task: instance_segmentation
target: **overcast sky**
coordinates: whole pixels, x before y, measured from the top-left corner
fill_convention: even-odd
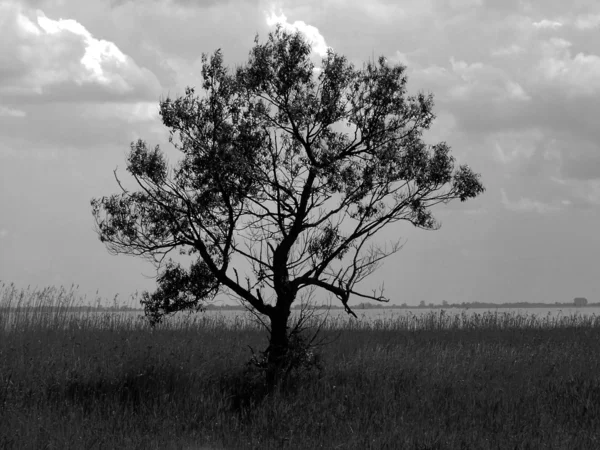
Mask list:
[[[244,63],[257,33],[263,42],[276,22],[301,30],[313,42],[315,55],[329,46],[359,66],[374,55],[407,65],[409,92],[424,90],[435,95],[437,121],[427,136],[428,142],[447,141],[459,163],[467,163],[480,174],[487,191],[475,200],[453,203],[436,210],[443,227],[437,231],[420,231],[405,223],[387,228],[384,238],[405,237],[405,247],[393,257],[362,287],[368,291],[384,281],[387,295],[396,303],[485,301],[494,302],[533,301],[555,303],[581,296],[600,302],[600,3],[596,0],[408,0],[404,1],[324,0],[305,2],[155,0],[33,0],[0,2],[0,280],[21,286],[78,285],[83,294],[127,298],[133,291],[154,289],[154,267],[134,257],[109,255],[94,231],[89,199],[118,192],[112,173],[116,166],[125,178],[125,158],[130,142],[139,138],[168,148],[168,132],[158,117],[158,99],[183,93],[186,86],[200,86],[201,55],[222,48],[227,65]]]

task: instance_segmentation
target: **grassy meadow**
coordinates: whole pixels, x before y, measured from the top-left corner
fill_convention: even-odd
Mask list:
[[[0,449],[482,449],[600,449],[600,317],[567,316],[538,318],[507,313],[450,316],[442,312],[366,322],[332,320],[324,324],[321,335],[330,343],[314,350],[320,356],[321,369],[303,371],[291,378],[286,388],[267,393],[258,370],[246,365],[251,355],[248,345],[258,350],[266,346],[266,334],[250,319],[231,323],[218,318],[197,316],[152,328],[133,316],[72,310],[77,299],[61,288],[22,291],[5,284],[0,286]]]

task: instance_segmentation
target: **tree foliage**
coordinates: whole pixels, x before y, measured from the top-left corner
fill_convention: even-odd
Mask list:
[[[146,310],[156,321],[165,313],[198,306],[221,291],[229,293],[254,310],[271,318],[271,346],[286,347],[287,323],[291,306],[303,288],[319,288],[337,297],[351,314],[350,296],[386,301],[382,292],[361,292],[357,285],[373,272],[384,258],[400,248],[398,241],[382,247],[372,239],[382,228],[403,220],[426,230],[440,227],[430,209],[436,204],[472,198],[485,191],[478,176],[466,164],[457,167],[446,142],[427,146],[421,136],[434,120],[432,95],[407,95],[405,66],[389,64],[384,57],[358,68],[330,49],[318,69],[310,60],[311,46],[299,33],[291,34],[278,27],[263,45],[256,39],[247,63],[233,71],[226,68],[219,49],[211,57],[203,56],[201,96],[189,87],[181,97],[159,101],[163,124],[170,129],[170,141],[182,155],[177,164],[170,166],[158,146],[152,149],[142,140],[132,143],[126,166],[140,188],[132,193],[121,186],[121,193],[91,201],[99,235],[111,252],[149,257],[159,265],[158,291],[144,296]],[[196,258],[188,269],[166,257],[176,250]]]

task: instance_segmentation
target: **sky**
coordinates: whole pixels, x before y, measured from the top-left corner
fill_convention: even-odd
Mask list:
[[[393,224],[382,233],[382,240],[402,238],[405,246],[360,286],[367,293],[383,284],[392,303],[491,302],[570,302],[579,295],[600,302],[600,3],[595,0],[404,0],[328,0],[273,2],[258,0],[201,1],[183,0],[25,0],[0,2],[0,281],[18,286],[79,286],[78,291],[88,299],[100,297],[125,301],[135,292],[155,289],[155,268],[134,256],[111,256],[95,234],[89,199],[118,192],[113,170],[126,179],[125,158],[131,142],[141,138],[168,151],[168,131],[158,116],[159,99],[183,94],[186,86],[200,86],[201,55],[221,48],[228,66],[244,64],[257,34],[263,43],[278,22],[288,29],[301,31],[312,43],[316,60],[329,46],[359,67],[375,55],[407,66],[409,93],[433,93],[437,119],[425,139],[431,144],[446,140],[458,162],[468,164],[481,175],[487,192],[472,201],[451,203],[435,210],[442,227],[436,231],[419,230],[406,223]]]

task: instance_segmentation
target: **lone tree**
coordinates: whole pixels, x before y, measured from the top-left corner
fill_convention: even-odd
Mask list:
[[[383,227],[403,219],[422,229],[439,229],[430,209],[433,205],[472,198],[485,191],[478,176],[467,165],[456,166],[445,141],[428,147],[421,138],[434,119],[432,95],[407,96],[405,66],[389,64],[383,57],[358,69],[330,49],[317,70],[310,59],[311,46],[299,33],[291,34],[278,27],[263,45],[256,38],[247,64],[232,71],[225,67],[220,49],[209,58],[203,54],[203,96],[188,87],[183,97],[159,101],[163,124],[170,129],[170,141],[182,155],[177,164],[171,167],[158,146],[151,148],[142,140],[132,143],[126,166],[140,190],[128,191],[117,178],[121,193],[91,201],[99,238],[112,252],[148,257],[157,264],[157,292],[142,295],[146,313],[155,322],[167,313],[199,307],[220,292],[231,294],[252,310],[268,318],[270,338],[267,354],[270,367],[281,367],[290,347],[290,308],[302,290],[320,288],[339,298],[348,314],[354,314],[348,302],[351,296],[387,302],[382,292],[362,293],[356,286],[377,268],[382,260],[400,248],[398,241],[384,247],[371,240]],[[194,257],[188,268],[167,257],[175,250]]]

